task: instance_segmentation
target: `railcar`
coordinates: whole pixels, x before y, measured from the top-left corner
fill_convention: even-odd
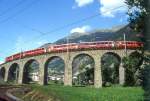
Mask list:
[[[71,50],[78,50],[79,46],[79,44],[77,43],[72,43],[68,45],[68,49]]]
[[[92,48],[93,50],[93,48],[97,49],[101,48],[102,49],[108,49],[114,47],[114,42],[112,41],[99,41],[95,42],[82,42],[80,45],[81,50],[83,48],[89,48],[87,49]]]
[[[48,47],[48,52],[63,52],[69,50],[67,49],[72,50],[78,49],[78,44],[76,43],[71,43],[69,44],[65,44],[59,45],[55,45]]]
[[[121,49],[125,48],[125,43],[122,41],[116,41],[114,46],[119,49]]]
[[[65,44],[61,45],[56,45],[52,46],[52,49],[48,52],[59,52],[64,50],[66,46]]]
[[[87,42],[73,43],[65,44],[57,45],[53,45],[49,46],[46,50],[46,48],[40,48],[33,50],[23,52],[19,53],[16,54],[8,57],[6,57],[5,61],[8,62],[19,59],[30,56],[34,56],[46,53],[59,52],[64,52],[68,50],[70,51],[77,50],[92,49],[110,49],[114,48],[119,49],[124,49],[126,47],[128,49],[132,49],[139,48],[143,47],[143,43],[142,42],[130,41],[124,41],[126,42],[122,41],[97,41],[95,42]]]
[[[117,47],[118,49],[122,49],[126,47],[126,48],[131,49],[139,48],[143,47],[143,43],[142,42],[130,41],[125,41],[127,42],[121,41],[117,41],[116,44],[117,42]]]
[[[88,42],[84,43],[80,43],[78,47],[80,50],[83,49],[90,49],[95,47],[96,45],[90,42],[91,43],[86,43]]]
[[[6,57],[5,61],[8,62],[22,58],[22,53],[18,53],[11,56],[7,57]]]
[[[13,56],[8,56],[10,57],[6,57],[5,61],[8,62],[12,61],[13,60]]]
[[[23,55],[22,56],[22,52],[20,53],[18,53],[12,56],[13,58],[13,60],[21,59]]]
[[[46,49],[44,48],[40,48],[38,49],[32,50],[23,52],[23,57],[32,56],[38,55],[46,53]]]
[[[46,49],[44,48],[40,48],[38,49],[32,50],[19,53],[13,55],[8,57],[6,57],[5,61],[8,62],[19,59],[29,56],[39,55],[42,54],[46,53]]]

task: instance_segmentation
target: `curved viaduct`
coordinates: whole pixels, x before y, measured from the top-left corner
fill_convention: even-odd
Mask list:
[[[4,77],[4,81],[8,81],[8,76],[10,67],[13,65],[18,65],[19,67],[18,84],[22,84],[24,81],[23,82],[23,77],[25,65],[31,61],[34,60],[38,61],[39,65],[39,82],[37,82],[41,85],[44,85],[46,80],[45,76],[46,74],[46,65],[47,61],[48,61],[54,57],[59,57],[63,60],[65,65],[64,76],[64,85],[72,86],[72,63],[75,57],[76,57],[83,54],[90,56],[93,59],[94,63],[94,86],[97,88],[102,87],[102,81],[101,64],[101,60],[102,56],[106,53],[112,53],[118,55],[121,61],[124,56],[129,55],[133,52],[136,50],[134,50],[128,49],[126,53],[124,49],[116,50],[115,48],[113,51],[113,49],[111,50],[94,50],[78,51],[72,52],[52,53],[44,54],[32,57],[27,57],[22,59],[16,60],[2,64],[0,65],[1,71],[2,69],[4,70],[3,77]],[[124,83],[125,79],[125,71],[122,65],[122,62],[121,63],[120,61],[119,72],[119,83],[122,84]]]

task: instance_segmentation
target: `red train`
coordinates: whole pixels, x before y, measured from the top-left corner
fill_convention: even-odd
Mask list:
[[[124,41],[126,42],[122,41],[97,41],[95,42],[89,42],[73,43],[66,44],[56,45],[52,45],[47,48],[40,48],[33,50],[23,52],[19,53],[16,54],[8,57],[6,57],[5,61],[8,62],[19,59],[27,57],[39,55],[47,53],[60,52],[66,52],[67,50],[72,51],[80,50],[93,49],[124,49],[126,47],[128,49],[134,49],[143,47],[143,43],[142,42],[132,41]]]

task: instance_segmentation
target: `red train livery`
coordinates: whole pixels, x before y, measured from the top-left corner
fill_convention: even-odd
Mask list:
[[[6,57],[5,61],[8,62],[19,59],[27,57],[39,55],[47,53],[60,52],[66,52],[67,50],[72,51],[80,50],[95,49],[124,49],[126,47],[128,49],[132,49],[141,48],[143,47],[143,43],[142,42],[132,41],[98,41],[94,42],[89,42],[73,43],[66,44],[56,45],[52,45],[47,48],[39,48],[34,50],[26,51],[12,55],[13,56]]]

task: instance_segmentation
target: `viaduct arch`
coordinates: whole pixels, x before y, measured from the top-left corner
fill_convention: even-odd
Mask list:
[[[101,57],[106,53],[111,53],[116,54],[118,55],[120,59],[119,74],[119,82],[120,84],[124,84],[125,78],[125,71],[122,65],[122,58],[127,55],[129,55],[133,52],[136,50],[134,50],[128,49],[126,53],[124,50],[124,49],[117,50],[113,49],[115,50],[111,49],[113,50],[90,50],[78,51],[68,52],[70,53],[65,52],[57,53],[51,53],[43,54],[31,57],[27,57],[22,59],[16,60],[2,64],[0,66],[1,67],[5,69],[5,76],[2,77],[4,77],[4,81],[8,81],[9,75],[9,70],[13,64],[18,64],[19,68],[18,79],[18,84],[20,84],[24,83],[24,74],[25,70],[24,69],[28,63],[34,60],[38,62],[39,64],[39,84],[42,85],[46,84],[46,74],[47,70],[46,68],[47,62],[51,60],[52,58],[57,57],[61,58],[64,62],[64,85],[72,86],[72,63],[76,57],[82,54],[85,54],[89,56],[93,59],[94,63],[94,84],[95,88],[99,88],[102,87],[102,78],[101,61]]]
[[[29,76],[32,75],[34,72],[35,75],[39,75],[39,61],[34,59],[30,59],[32,60],[29,60],[24,64],[23,71],[22,83],[26,83],[27,84],[31,82],[32,80],[33,79]],[[37,81],[39,78],[36,78]],[[34,71],[33,72],[33,70],[34,70]]]
[[[64,78],[64,73],[65,67],[64,69],[65,65],[64,60],[62,57],[58,56],[53,56],[49,57],[45,62],[44,67],[44,84],[48,84],[48,78],[49,80],[48,76],[49,72],[48,74],[49,69],[55,69],[58,67],[51,68],[53,67],[49,67],[49,64],[55,62],[53,61],[58,61],[62,63],[63,65],[62,69],[63,69],[61,74]],[[63,83],[64,83],[64,82],[63,81]]]
[[[73,85],[79,85],[77,84],[82,85],[80,84],[84,85],[88,85],[86,84],[93,85],[94,79],[94,69],[95,63],[93,57],[88,54],[84,54],[86,53],[82,54],[82,53],[80,54],[79,54],[76,56],[74,58],[72,62],[72,75]],[[81,79],[76,79],[79,78]]]
[[[5,70],[6,72],[5,67],[1,67],[0,70],[0,77],[3,81],[5,77]]]
[[[119,68],[122,61],[120,56],[118,54],[111,52],[106,52],[106,54],[105,52],[101,58],[101,64],[102,72],[103,78],[102,76],[103,85],[105,85],[106,87],[107,83],[108,82],[114,84],[118,84],[119,82]]]
[[[15,63],[11,64],[9,68],[7,81],[10,82],[17,83],[18,82],[19,72],[19,64],[18,63]]]

